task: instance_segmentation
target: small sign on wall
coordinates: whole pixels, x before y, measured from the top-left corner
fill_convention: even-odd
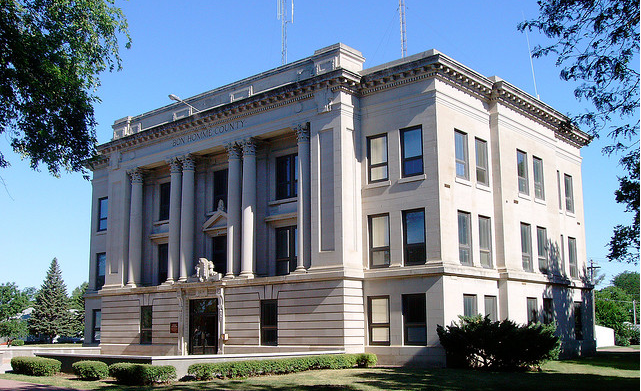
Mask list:
[[[178,333],[178,322],[171,322],[170,325],[170,333],[175,334],[173,333]]]

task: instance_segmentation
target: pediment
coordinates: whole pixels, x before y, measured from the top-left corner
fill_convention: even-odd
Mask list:
[[[225,211],[221,210],[217,210],[206,220],[202,227],[203,232],[207,233],[210,236],[217,236],[222,234],[226,232],[227,226],[227,215]]]

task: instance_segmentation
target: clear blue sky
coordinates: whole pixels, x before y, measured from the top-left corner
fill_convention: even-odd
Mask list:
[[[97,93],[103,101],[95,109],[98,142],[103,143],[111,139],[113,121],[128,115],[136,115],[172,103],[166,96],[171,93],[186,98],[281,65],[281,24],[276,18],[276,0],[198,1],[181,2],[165,0],[117,1],[127,17],[133,42],[131,50],[122,49],[123,68],[121,72],[102,75],[102,86]],[[58,179],[50,176],[43,166],[41,173],[30,170],[27,162],[10,152],[6,137],[0,137],[0,148],[13,166],[0,171],[4,186],[0,183],[0,282],[16,282],[21,288],[41,285],[52,257],[58,258],[69,291],[88,279],[91,185],[78,174],[65,173]],[[536,1],[406,0],[407,41],[408,55],[434,48],[488,77],[496,75],[530,93],[534,93],[526,36],[516,30],[516,25],[525,18],[533,18],[539,13]],[[322,1],[298,0],[295,4],[294,24],[288,25],[288,60],[293,61],[309,56],[317,49],[341,42],[360,50],[366,58],[365,68],[401,58],[397,0]],[[638,270],[638,266],[610,263],[605,260],[606,248],[614,225],[631,220],[614,201],[613,191],[619,186],[615,176],[621,173],[616,160],[601,156],[602,141],[597,141],[583,150],[583,186],[588,257],[598,261],[608,280],[622,270]],[[574,85],[560,80],[553,59],[534,59],[538,92],[542,100],[563,113],[582,112],[588,104],[576,102],[573,93]],[[544,42],[543,36],[532,32],[529,39],[532,45]]]

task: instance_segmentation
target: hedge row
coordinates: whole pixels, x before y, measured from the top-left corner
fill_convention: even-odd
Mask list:
[[[40,357],[30,357],[20,356],[11,358],[11,364],[13,372],[15,373],[33,376],[51,376],[61,371],[61,362],[58,360]]]
[[[79,361],[72,364],[72,367],[74,374],[83,380],[96,380],[103,379],[109,376],[109,372],[107,364],[103,362],[97,361],[85,360],[83,361]]]
[[[176,378],[176,369],[170,365],[159,366],[159,365],[128,363],[116,363],[109,366],[109,375],[115,378],[118,383],[129,385],[147,385],[157,383],[163,383],[168,382]]]
[[[352,368],[356,366],[361,367],[370,367],[376,365],[377,359],[375,354],[366,353],[360,354],[322,355],[281,359],[255,360],[213,363],[202,363],[189,365],[188,374],[195,377],[198,380],[210,380],[216,378],[232,378],[247,377],[263,375],[285,374],[317,369],[339,369]]]

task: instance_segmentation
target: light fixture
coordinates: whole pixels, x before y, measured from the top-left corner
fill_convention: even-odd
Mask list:
[[[170,99],[174,101],[181,102],[188,106],[197,112],[197,113],[201,111],[199,110],[193,106],[183,100],[176,95],[174,94],[170,94],[168,95],[169,99]]]

